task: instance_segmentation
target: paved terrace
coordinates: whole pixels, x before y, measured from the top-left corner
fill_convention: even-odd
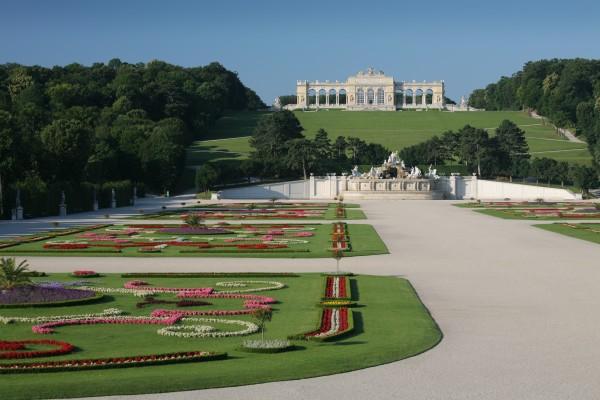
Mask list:
[[[600,246],[532,227],[533,221],[503,220],[452,206],[448,201],[368,201],[361,205],[391,251],[390,255],[348,258],[342,260],[342,268],[358,273],[403,276],[411,281],[443,331],[445,337],[438,346],[419,356],[385,365],[332,376],[231,388],[165,394],[110,397],[133,399],[258,399],[324,399],[333,397],[348,399],[426,399],[430,400],[473,399],[600,399],[600,288]],[[106,272],[143,271],[252,271],[285,271],[312,272],[333,270],[335,261],[326,259],[176,258],[82,258],[28,257],[33,269],[64,272],[84,267]]]

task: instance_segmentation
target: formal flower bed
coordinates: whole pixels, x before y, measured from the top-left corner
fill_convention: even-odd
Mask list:
[[[317,304],[321,307],[351,307],[355,305],[352,301],[346,300],[324,300]]]
[[[15,359],[30,358],[54,356],[67,354],[73,351],[75,347],[67,342],[51,340],[21,340],[19,341],[0,341],[0,359]],[[51,346],[51,348],[46,350],[28,350],[26,345],[45,346]]]
[[[233,232],[225,229],[220,228],[198,227],[187,227],[181,226],[183,227],[161,228],[159,231],[162,233],[180,235],[178,234],[187,235],[214,235],[229,234]]]
[[[230,325],[237,325],[243,327],[243,329],[236,331],[221,331],[209,325],[184,325],[168,326],[157,331],[158,335],[189,338],[219,338],[237,336],[245,336],[257,332],[259,329],[258,325],[251,322],[239,320],[232,320],[209,318],[185,318],[184,321],[195,322],[214,323]]]
[[[334,276],[330,275],[325,278],[325,285],[324,296],[321,300],[350,300],[349,285],[348,277],[343,275],[339,276]]]
[[[201,292],[207,294],[213,293],[213,288],[184,288],[162,287],[153,287],[147,282],[139,280],[132,280],[134,281],[129,281],[124,284],[124,288],[133,290],[146,289],[155,293],[172,293],[192,291]]]
[[[108,308],[99,313],[93,313],[69,315],[49,316],[26,317],[6,316],[0,316],[0,323],[6,324],[15,323],[31,323],[38,324],[48,322],[70,319],[86,319],[107,317],[123,315],[125,311],[115,308]]]
[[[66,371],[110,368],[133,367],[179,363],[205,361],[223,359],[227,357],[227,353],[218,353],[199,351],[192,351],[188,352],[180,352],[160,354],[123,357],[99,358],[91,359],[69,360],[29,363],[0,364],[0,373],[52,372],[53,371]]]
[[[270,277],[299,277],[299,275],[295,273],[285,272],[156,272],[158,273],[149,272],[147,273],[124,273],[119,276],[126,278],[208,278],[223,277],[232,278],[239,277],[250,278],[259,277],[263,278]]]
[[[332,230],[331,239],[332,245],[330,250],[345,251],[350,251],[349,240],[346,225],[345,223],[338,222],[332,224]]]
[[[170,300],[158,300],[151,296],[147,296],[142,302],[135,303],[137,308],[143,308],[148,305],[167,304],[174,304],[178,307],[184,307],[201,306],[212,305],[212,303],[202,301],[186,300],[178,300],[174,301]]]
[[[78,250],[85,249],[89,248],[89,245],[85,243],[47,243],[43,245],[44,250],[45,249],[58,250]]]
[[[202,298],[241,299],[247,301],[251,301],[263,304],[272,304],[276,302],[274,298],[265,296],[249,294],[227,293],[213,293],[207,294],[202,291],[185,291],[177,293],[177,296],[181,298]]]
[[[262,285],[258,287],[253,287],[241,289],[236,289],[220,290],[216,293],[226,294],[245,293],[267,291],[273,290],[277,290],[285,288],[285,284],[275,281],[249,280],[242,281],[237,281],[219,282],[215,283],[215,286],[220,287],[246,287],[250,285]]]
[[[244,340],[241,346],[241,350],[248,352],[255,353],[277,353],[290,350],[294,348],[292,344],[289,340],[281,339],[269,339],[265,340]]]
[[[19,253],[42,253],[46,251],[54,253],[78,253],[89,255],[96,253],[117,253],[127,256],[140,256],[149,255],[164,256],[178,254],[204,253],[225,254],[240,254],[248,257],[250,253],[296,253],[317,252],[321,254],[332,248],[351,251],[346,225],[342,223],[333,224],[336,232],[331,235],[333,244],[329,246],[322,234],[328,225],[282,224],[271,223],[267,224],[244,224],[236,223],[230,224],[224,223],[201,226],[190,226],[162,224],[145,225],[115,225],[60,238],[53,237],[45,242],[20,248],[12,248]],[[85,269],[72,276],[84,276]],[[314,246],[314,241],[320,242],[321,246]]]
[[[89,278],[101,276],[95,271],[91,270],[74,270],[71,275],[74,277],[83,278]]]
[[[140,316],[123,316],[105,317],[83,318],[72,318],[52,321],[32,326],[32,332],[40,334],[49,334],[54,332],[54,328],[65,326],[80,325],[114,324],[139,325],[172,325],[178,322],[183,318],[181,313],[172,314],[163,318]]]
[[[73,305],[91,301],[99,300],[102,296],[93,290],[88,290],[74,289],[62,287],[51,287],[35,285],[26,285],[0,291],[0,307],[21,307],[52,306]]]
[[[348,308],[341,307],[339,308],[324,308],[322,312],[321,322],[319,328],[311,332],[306,333],[302,336],[308,340],[316,340],[323,341],[337,338],[353,330],[353,325],[352,314]]]

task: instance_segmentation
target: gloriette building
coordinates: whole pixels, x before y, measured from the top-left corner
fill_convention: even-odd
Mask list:
[[[350,110],[367,110],[394,111],[402,109],[441,109],[445,107],[444,100],[445,91],[444,86],[444,81],[422,82],[395,81],[393,77],[384,75],[383,71],[378,71],[370,68],[366,71],[360,71],[357,75],[349,77],[346,82],[314,81],[297,81],[296,89],[297,101],[296,105],[288,105],[287,108],[298,109],[340,108]]]

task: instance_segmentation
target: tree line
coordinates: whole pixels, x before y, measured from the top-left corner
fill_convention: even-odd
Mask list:
[[[477,128],[467,125],[457,131],[448,131],[439,136],[435,136],[424,142],[402,149],[399,154],[407,165],[428,164],[439,165],[460,163],[465,166],[467,171],[485,178],[506,177],[510,179],[532,177],[539,181],[549,183],[574,185],[585,190],[598,185],[598,178],[593,168],[546,158],[538,158],[530,159],[529,149],[524,132],[513,121],[505,120],[494,130],[494,135],[490,135],[488,130]]]
[[[240,81],[236,73],[228,70],[218,63],[197,67],[186,68],[160,61],[132,64],[113,59],[106,63],[96,63],[88,67],[78,64],[48,68],[15,64],[0,64],[0,218],[8,215],[8,209],[14,207],[14,192],[19,187],[25,196],[41,196],[52,187],[53,198],[58,190],[67,190],[76,194],[83,184],[100,187],[107,182],[125,181],[159,192],[173,188],[177,183],[185,164],[185,148],[195,137],[195,133],[204,131],[227,110],[250,110],[266,107],[260,98]],[[58,203],[54,198],[49,203]],[[91,203],[91,198],[82,203]]]
[[[576,59],[552,59],[526,63],[521,71],[517,72],[510,77],[501,77],[498,82],[490,84],[486,88],[473,91],[469,100],[471,106],[488,110],[511,110],[528,109],[535,110],[552,121],[556,126],[576,129],[576,133],[584,137],[588,144],[596,169],[600,174],[600,60]]]

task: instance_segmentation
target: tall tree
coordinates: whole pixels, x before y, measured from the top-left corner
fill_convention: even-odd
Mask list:
[[[287,156],[287,163],[292,168],[301,168],[305,181],[307,178],[307,169],[311,166],[318,155],[314,150],[314,142],[304,138],[300,138],[290,141]]]
[[[253,158],[265,165],[268,172],[274,175],[278,175],[278,168],[283,169],[284,165],[283,155],[287,154],[287,150],[291,140],[303,138],[302,131],[303,129],[300,123],[292,112],[285,110],[264,116],[258,123],[250,139],[250,144],[254,149]]]
[[[58,119],[43,129],[41,136],[42,142],[48,152],[48,156],[47,163],[53,171],[56,178],[62,180],[76,181],[80,179],[92,149],[93,133],[79,121]]]

